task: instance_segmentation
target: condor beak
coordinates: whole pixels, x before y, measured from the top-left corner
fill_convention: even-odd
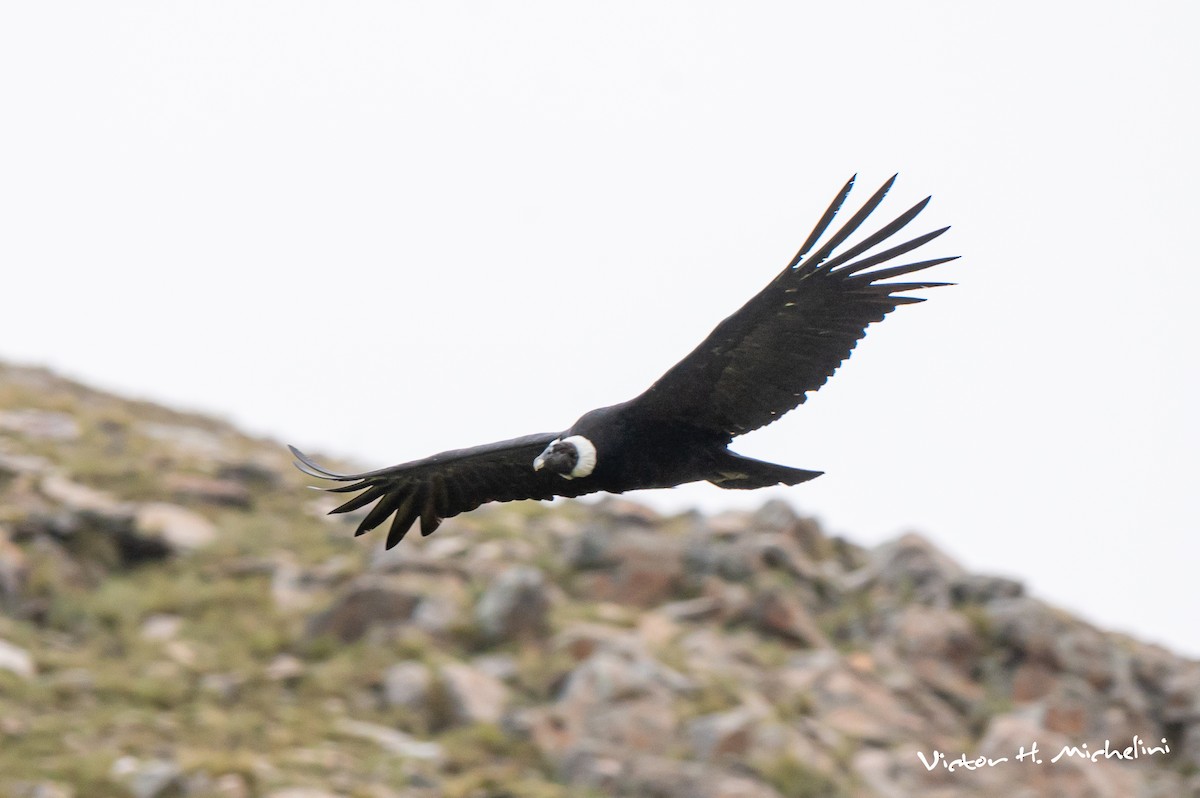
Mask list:
[[[555,444],[559,443],[559,439],[556,439],[545,448],[542,453],[537,456],[533,462],[533,467],[535,471],[540,471],[545,467],[547,455],[549,455]]]

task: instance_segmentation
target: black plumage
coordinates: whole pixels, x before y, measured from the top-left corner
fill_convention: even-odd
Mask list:
[[[377,502],[360,522],[356,535],[372,530],[392,518],[385,546],[393,548],[419,519],[423,536],[432,533],[443,520],[487,503],[667,487],[704,479],[725,488],[748,489],[777,484],[795,485],[821,474],[741,457],[726,448],[733,438],[773,422],[805,400],[807,393],[819,389],[849,355],[869,326],[900,305],[924,301],[903,292],[946,285],[939,282],[882,282],[953,260],[947,257],[870,270],[928,243],[949,229],[942,228],[868,255],[912,221],[926,207],[929,197],[844,251],[834,254],[881,203],[895,180],[894,175],[835,233],[817,247],[853,187],[854,177],[843,187],[792,260],[763,290],[721,323],[695,349],[641,395],[624,403],[588,412],[562,433],[544,433],[435,455],[428,458],[361,474],[339,474],[327,471],[292,446],[298,468],[314,477],[348,483],[328,490],[345,493],[362,492],[331,512],[350,512]]]

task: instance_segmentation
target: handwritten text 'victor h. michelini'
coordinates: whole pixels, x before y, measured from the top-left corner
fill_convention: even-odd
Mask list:
[[[1053,764],[1065,759],[1083,759],[1093,762],[1112,759],[1124,760],[1170,753],[1170,748],[1166,739],[1162,737],[1160,746],[1149,746],[1138,735],[1134,735],[1131,746],[1113,747],[1110,740],[1105,740],[1104,747],[1089,751],[1087,742],[1079,746],[1065,745],[1048,761]],[[952,760],[944,753],[935,749],[929,757],[922,751],[917,751],[917,756],[928,772],[940,766],[951,772],[959,769],[974,770],[1010,761],[1008,757],[994,757],[980,756],[969,758],[965,753]],[[1036,741],[1027,749],[1023,745],[1014,755],[1015,761],[1037,765],[1045,763]]]

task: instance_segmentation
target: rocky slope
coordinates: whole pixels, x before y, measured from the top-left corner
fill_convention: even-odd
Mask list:
[[[353,519],[327,518],[328,500],[309,491],[277,442],[251,439],[222,422],[106,395],[39,370],[0,365],[0,796],[59,796],[483,797],[628,796],[747,798],[826,796],[1176,796],[1200,793],[1200,665],[1153,646],[1095,629],[1039,601],[1010,580],[969,574],[915,534],[871,550],[825,535],[817,524],[774,502],[751,514],[661,516],[628,501],[529,503],[484,508],[385,554],[377,537],[351,538]]]

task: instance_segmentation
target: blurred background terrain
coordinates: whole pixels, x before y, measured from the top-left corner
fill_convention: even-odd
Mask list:
[[[612,795],[713,798],[934,795],[1176,796],[1200,792],[1200,664],[1139,640],[1098,629],[1032,596],[1015,580],[969,572],[916,533],[865,549],[774,500],[752,511],[666,515],[620,498],[488,506],[384,553],[379,535],[353,539],[353,518],[328,517],[329,497],[308,490],[281,443],[245,435],[225,422],[95,390],[39,369],[0,364],[0,795],[25,798],[213,796],[287,798],[541,798]],[[1150,747],[1165,737],[1172,751],[1131,761],[1047,760],[1066,745],[1133,746],[1135,737]],[[935,764],[935,749],[947,759],[1006,756],[1009,761],[972,771]],[[1037,766],[1013,757],[1036,742],[1046,762]]]

